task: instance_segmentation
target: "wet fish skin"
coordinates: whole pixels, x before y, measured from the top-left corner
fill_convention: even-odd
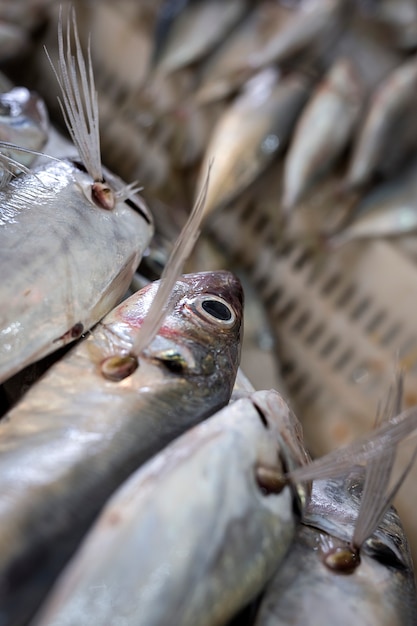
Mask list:
[[[310,99],[299,119],[286,158],[284,170],[284,183],[283,206],[286,211],[290,210],[300,199],[316,178],[328,170],[347,145],[361,109],[363,94],[359,78],[355,67],[349,59],[343,57],[335,62]]]
[[[23,175],[11,181],[5,189],[0,191],[0,266],[3,276],[0,291],[0,381],[5,380],[19,370],[78,337],[106,314],[123,295],[153,233],[152,219],[145,204],[138,198],[132,200],[138,211],[133,210],[126,202],[118,201],[111,212],[95,205],[85,194],[84,190],[92,186],[89,174],[82,172],[76,162],[64,160],[35,168],[32,175]],[[108,176],[116,186],[117,182],[108,172]]]
[[[269,68],[254,76],[246,85],[246,89],[225,111],[216,124],[201,167],[200,182],[212,158],[213,166],[206,204],[206,215],[230,201],[248,186],[266,167],[270,162],[284,147],[290,135],[297,116],[308,96],[308,81],[296,74],[281,79],[275,70]],[[201,187],[201,181],[196,187]]]
[[[263,599],[255,626],[286,626],[290,623],[296,626],[321,626],[334,625],[347,626],[353,623],[363,626],[410,626],[416,623],[417,609],[412,564],[407,541],[396,511],[390,507],[372,538],[366,542],[361,551],[361,563],[352,574],[334,573],[323,564],[320,551],[323,545],[337,543],[337,537],[349,541],[358,511],[360,487],[357,480],[346,478],[340,480],[318,481],[313,484],[312,499],[304,522],[298,529],[295,540],[284,562],[275,575]],[[314,519],[309,515],[314,512]]]
[[[15,87],[8,92],[0,94],[0,140],[16,144],[21,147],[37,151],[43,148],[48,138],[48,115],[45,103],[38,95],[23,87]],[[13,152],[9,155],[26,166],[31,165],[37,156],[21,152]]]
[[[293,536],[297,517],[294,513],[295,493],[288,484],[278,493],[264,493],[255,480],[256,468],[263,464],[282,472],[284,463],[294,466],[307,459],[302,444],[297,438],[299,425],[277,391],[262,391],[235,402],[182,436],[132,476],[111,499],[48,599],[35,624],[83,625],[92,619],[97,626],[122,619],[125,625],[145,623],[149,626],[165,625],[167,621],[184,626],[221,626],[258,593],[278,562],[284,557]]]
[[[148,310],[157,286],[153,283],[122,303],[97,326],[88,337],[49,370],[46,374],[5,417],[0,425],[0,464],[4,487],[0,499],[0,624],[10,626],[24,623],[36,609],[53,581],[112,491],[137,467],[183,431],[225,405],[231,394],[240,356],[243,297],[239,281],[229,272],[212,272],[182,276],[174,288],[175,307],[165,320],[157,336],[139,358],[139,366],[132,375],[118,383],[107,380],[100,374],[100,364],[106,356],[127,353]],[[201,309],[203,300],[213,303],[213,298],[231,312],[230,321],[219,320]]]
[[[349,167],[346,177],[346,187],[353,188],[364,186],[377,174],[387,174],[393,171],[417,145],[417,126],[414,113],[414,97],[417,87],[417,57],[415,56],[394,70],[379,86],[374,93],[371,99],[368,110],[358,135]]]

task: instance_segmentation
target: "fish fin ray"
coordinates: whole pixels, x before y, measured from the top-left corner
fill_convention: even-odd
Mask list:
[[[184,264],[199,237],[207,194],[212,163],[210,162],[204,183],[188,219],[176,241],[169,259],[161,276],[157,291],[144,321],[132,345],[132,354],[138,356],[153,339],[160,327],[164,318],[175,303],[170,296],[174,286],[180,275]]]
[[[58,62],[56,68],[46,48],[45,51],[60,88],[62,98],[58,99],[69,134],[78,151],[86,169],[94,181],[102,181],[103,177],[100,150],[99,124],[98,103],[94,80],[91,55],[91,45],[90,38],[88,43],[87,66],[82,52],[75,15],[75,11],[72,7],[70,18],[67,22],[65,41],[63,32],[62,17],[62,11],[60,11],[58,26]],[[72,53],[71,36],[71,22],[75,45],[75,57]]]

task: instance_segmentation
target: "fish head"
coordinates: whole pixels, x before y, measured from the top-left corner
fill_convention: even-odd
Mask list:
[[[279,393],[273,390],[255,392],[252,396],[252,401],[265,425],[270,431],[270,438],[274,443],[274,458],[268,458],[261,450],[258,463],[257,480],[264,483],[264,489],[269,490],[268,481],[275,482],[277,486],[288,484],[286,476],[288,472],[309,462],[310,458],[304,446],[302,428],[300,422]],[[310,483],[293,483],[289,481],[295,496],[295,501],[301,514],[304,510],[310,496]]]
[[[139,368],[151,363],[162,371],[165,385],[177,384],[180,377],[184,382],[184,394],[188,384],[198,385],[202,394],[210,398],[210,410],[216,410],[228,402],[232,391],[240,359],[243,330],[243,290],[239,280],[232,273],[225,271],[216,271],[184,275],[179,278],[170,294],[166,315],[155,337],[139,356]],[[124,302],[104,320],[106,326],[131,343],[132,335],[140,331],[161,281],[155,281],[142,289]]]
[[[230,396],[239,365],[243,330],[243,291],[239,280],[230,272],[219,271],[184,275],[177,281],[170,298],[174,305],[172,311],[166,317],[156,337],[145,352],[162,362],[166,368],[175,373],[181,372],[196,379],[200,377],[202,385],[210,377],[212,384],[226,384],[228,397]]]

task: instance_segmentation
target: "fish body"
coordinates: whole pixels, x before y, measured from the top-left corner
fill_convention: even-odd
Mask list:
[[[290,135],[296,119],[308,95],[308,83],[300,76],[294,74],[280,80],[276,70],[269,68],[254,76],[247,84],[245,91],[228,107],[215,126],[201,170],[203,176],[212,158],[213,164],[205,211],[207,215],[217,208],[228,203],[242,191],[265,169],[268,164],[284,147]]]
[[[283,28],[277,30],[276,36],[267,41],[266,45],[257,50],[249,59],[250,66],[258,69],[273,63],[278,63],[291,57],[317,43],[324,42],[330,43],[337,36],[344,25],[348,3],[343,0],[311,0],[301,4],[300,8],[294,11],[292,19],[286,21]]]
[[[227,97],[247,80],[254,71],[249,65],[249,57],[256,52],[260,45],[265,45],[267,41],[273,37],[277,29],[285,27],[286,19],[292,15],[292,11],[278,4],[273,4],[269,2],[261,2],[234,30],[208,59],[203,67],[199,78],[200,86],[195,97],[198,102],[203,103]]]
[[[387,174],[397,167],[417,145],[417,124],[414,113],[414,99],[417,88],[417,57],[413,57],[392,72],[378,87],[372,97],[369,108],[358,136],[346,178],[346,186],[351,187],[359,187],[365,185],[377,174]]]
[[[329,169],[347,146],[361,108],[363,92],[355,66],[347,59],[339,59],[334,64],[313,95],[297,123],[285,162],[283,206],[287,211],[295,205],[315,180]]]
[[[153,283],[125,301],[105,318],[89,335],[50,369],[46,374],[5,417],[0,425],[0,468],[3,484],[0,506],[0,626],[21,624],[35,610],[53,580],[112,491],[136,468],[186,429],[225,405],[229,400],[237,370],[240,350],[243,297],[239,281],[226,271],[185,275],[177,282],[172,295],[175,305],[152,342],[138,357],[138,367],[131,375],[118,382],[103,377],[102,366],[107,358],[129,354],[134,338],[142,324],[158,286]]]
[[[361,487],[357,479],[345,478],[314,482],[311,499],[304,519],[297,531],[296,538],[284,562],[276,573],[265,594],[255,624],[257,626],[327,626],[347,626],[354,623],[360,626],[412,626],[417,621],[417,609],[412,562],[406,537],[397,513],[393,508],[389,509],[373,535],[365,542],[360,554],[360,564],[351,574],[337,573],[328,568],[323,561],[323,553],[331,547],[341,547],[348,544],[351,538],[359,508]]]
[[[160,18],[160,23],[157,27],[157,47],[154,54],[156,61],[155,69],[160,73],[168,74],[198,60],[219,42],[245,12],[247,5],[245,0],[229,0],[225,3],[221,0],[207,0],[203,2],[197,1],[182,3],[168,0]],[[176,3],[182,10],[177,11]]]
[[[111,212],[96,205],[87,192],[92,181],[89,175],[82,171],[76,161],[63,160],[59,162],[53,161],[13,180],[0,193],[0,266],[3,277],[0,290],[0,382],[24,367],[77,338],[103,317],[120,299],[127,288],[141,257],[153,233],[152,219],[145,204],[138,198],[126,201],[117,201]],[[112,177],[113,183],[121,188],[121,183]]]
[[[0,94],[0,141],[12,143],[24,148],[37,151],[41,150],[47,142],[48,136],[48,115],[46,107],[42,99],[36,94],[23,87],[15,87],[8,92]],[[37,156],[24,152],[14,152],[10,155],[26,166],[30,166]]]
[[[417,163],[414,159],[402,173],[390,180],[381,183],[365,195],[356,206],[354,220],[341,231],[330,237],[330,244],[337,246],[356,239],[398,236],[411,233],[417,229]]]
[[[132,476],[112,497],[76,555],[60,579],[35,623],[39,626],[58,623],[62,626],[84,625],[91,620],[98,626],[123,620],[125,626],[142,623],[151,626],[174,624],[185,626],[221,626],[258,593],[278,562],[283,558],[293,537],[297,517],[294,513],[295,493],[289,484],[275,493],[268,493],[260,484],[256,473],[260,467],[273,468],[282,475],[283,465],[293,466],[305,461],[306,456],[299,438],[299,425],[278,393],[261,391],[235,402],[182,436]]]

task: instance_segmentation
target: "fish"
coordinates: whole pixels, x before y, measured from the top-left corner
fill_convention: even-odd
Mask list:
[[[292,19],[285,21],[283,29],[278,29],[276,36],[267,41],[265,47],[261,46],[248,60],[248,65],[253,68],[260,69],[272,63],[277,63],[287,60],[311,46],[318,43],[330,48],[339,36],[345,25],[349,3],[344,0],[311,0],[302,4],[294,12]]]
[[[53,624],[82,626],[93,621],[97,626],[122,621],[125,626],[141,623],[154,626],[170,623],[186,626],[218,626],[225,623],[260,591],[276,565],[283,559],[292,539],[300,510],[304,505],[308,489],[279,483],[285,467],[294,467],[306,462],[308,457],[303,447],[299,423],[279,394],[271,390],[256,392],[235,402],[195,427],[162,451],[127,480],[108,502],[78,551],[60,578],[34,622],[38,626]]]
[[[383,181],[368,192],[357,202],[348,224],[342,229],[329,236],[327,240],[330,248],[335,248],[357,239],[366,239],[380,237],[391,237],[404,235],[414,232],[417,228],[417,185],[416,181],[417,165],[417,160],[413,159],[401,173],[387,181]]]
[[[340,560],[349,541],[360,501],[361,485],[357,478],[320,481],[313,484],[311,507],[323,527],[305,522],[299,526],[296,537],[284,562],[277,571],[262,600],[257,617],[254,622],[255,626],[302,626],[328,626],[336,624],[343,626],[353,623],[364,626],[411,626],[416,623],[417,613],[413,568],[407,540],[398,515],[393,507],[389,509],[375,531],[361,547],[359,563],[352,573],[337,573],[326,565],[325,558],[330,559],[330,551],[339,549]],[[330,516],[330,523],[325,519]]]
[[[394,171],[417,146],[417,125],[414,114],[414,95],[417,88],[417,56],[414,55],[388,75],[377,88],[373,94],[366,114],[357,137],[345,180],[345,184],[348,189],[362,187],[371,182],[377,174],[386,175]]]
[[[295,625],[312,626],[338,624],[342,626],[354,623],[365,626],[412,626],[417,620],[417,601],[412,560],[406,536],[397,512],[389,505],[415,460],[417,449],[399,479],[392,488],[388,487],[395,459],[397,444],[379,448],[380,456],[369,460],[364,475],[349,474],[344,477],[313,481],[312,495],[286,560],[278,570],[263,597],[255,626]],[[384,409],[375,422],[389,422],[401,409],[403,377],[398,373],[395,388],[388,397]]]
[[[127,185],[101,166],[96,96],[90,57],[87,68],[82,56],[73,13],[72,23],[76,39],[77,61],[71,62],[70,21],[67,28],[65,49],[61,21],[59,31],[60,64],[56,74],[62,89],[62,110],[73,140],[82,158],[54,160],[34,168],[32,173],[20,175],[0,191],[0,267],[4,276],[0,289],[0,383],[21,369],[66,344],[77,339],[107,313],[122,297],[153,234],[153,219],[145,203],[136,192],[136,185]],[[78,89],[78,68],[82,92]]]
[[[123,302],[102,320],[88,336],[48,370],[45,374],[6,415],[0,424],[0,468],[4,488],[0,497],[0,625],[22,624],[37,607],[54,579],[113,490],[135,469],[183,431],[225,405],[230,397],[239,362],[242,327],[243,294],[240,283],[230,272],[220,271],[185,275],[177,281],[170,298],[174,306],[166,316],[154,339],[138,355],[132,368],[132,347],[158,289],[158,282],[152,283]]]
[[[195,101],[202,104],[225,98],[236,90],[249,79],[254,70],[249,66],[248,60],[251,54],[255,53],[259,46],[263,45],[275,35],[277,29],[285,27],[286,19],[293,15],[293,10],[281,5],[264,1],[259,3],[210,56],[203,65],[198,75],[199,87],[195,95]]]
[[[169,74],[182,68],[198,60],[212,49],[242,17],[247,8],[247,2],[243,0],[229,0],[226,4],[220,0],[188,1],[168,0],[162,8],[156,27],[153,70],[158,73]]]
[[[200,181],[204,175],[209,160],[214,159],[211,177],[211,183],[208,193],[205,209],[206,216],[229,202],[253,182],[279,152],[283,150],[289,138],[298,115],[308,96],[308,80],[300,75],[293,74],[281,79],[279,72],[271,67],[259,73],[246,83],[244,92],[237,97],[222,115],[215,126],[201,166]],[[199,181],[198,188],[202,185]]]
[[[371,19],[386,27],[386,36],[392,44],[404,51],[414,50],[417,43],[417,7],[413,0],[381,0],[379,3],[373,3],[367,7]]]
[[[48,130],[49,124],[47,108],[42,98],[24,87],[14,87],[10,91],[0,94],[0,141],[9,142],[30,150],[39,151],[44,147],[48,139]],[[22,161],[23,165],[30,166],[37,156],[28,152],[20,152],[13,156]]]
[[[355,66],[348,58],[339,58],[332,66],[313,94],[297,122],[285,160],[284,173],[284,187],[282,203],[284,211],[288,213],[312,185],[316,179],[328,171],[347,146],[359,116],[364,95],[359,76]]]

